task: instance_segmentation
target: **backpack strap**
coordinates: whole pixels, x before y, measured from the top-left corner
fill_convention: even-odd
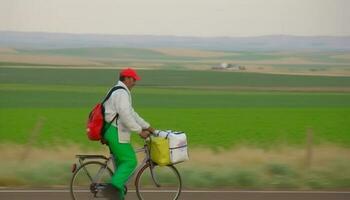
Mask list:
[[[120,86],[116,86],[114,87],[110,90],[105,98],[102,102],[103,105],[108,99],[109,99],[113,92],[119,89],[122,89],[126,91],[126,89],[124,87]]]
[[[122,89],[126,91],[126,89],[124,87],[120,86],[116,86],[114,87],[110,90],[105,98],[102,102],[102,106],[104,107],[104,103],[109,99],[113,92],[119,89]],[[116,113],[115,117],[112,119],[110,123],[111,123],[116,119],[117,119],[119,115],[120,114]]]
[[[107,95],[101,103],[103,111],[103,116],[105,112],[104,106],[104,103],[109,99],[113,92],[119,89],[122,89],[126,91],[126,89],[124,87],[120,86],[116,86],[114,87],[109,91]],[[111,124],[114,120],[118,118],[119,114],[117,112],[116,114],[110,122],[110,125],[109,123],[108,128],[105,127],[106,124],[104,123],[102,130],[103,129],[102,133],[101,142],[103,144],[109,145],[108,144],[108,143],[104,138],[105,130],[108,129],[111,125]]]

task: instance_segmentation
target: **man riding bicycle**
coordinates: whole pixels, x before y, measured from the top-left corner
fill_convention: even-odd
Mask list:
[[[104,104],[105,112],[105,117],[106,123],[112,121],[110,124],[106,124],[109,129],[105,130],[103,138],[106,142],[115,158],[117,169],[113,175],[109,184],[104,191],[106,197],[110,199],[118,199],[123,200],[125,195],[125,185],[128,179],[132,174],[135,169],[137,164],[137,160],[135,152],[130,142],[130,138],[131,132],[136,132],[144,139],[148,137],[150,133],[154,131],[150,124],[140,117],[134,110],[132,106],[132,101],[130,92],[140,78],[134,69],[128,68],[121,70],[119,80],[116,86],[123,87],[122,89],[115,90],[110,97]]]

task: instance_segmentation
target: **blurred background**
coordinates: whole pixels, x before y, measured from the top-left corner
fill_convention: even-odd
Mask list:
[[[161,130],[172,129],[186,132],[189,143],[190,161],[177,165],[183,177],[184,188],[247,189],[290,189],[307,190],[350,189],[350,25],[349,2],[345,0],[215,0],[179,0],[175,1],[155,0],[144,1],[128,0],[76,1],[62,0],[32,0],[22,1],[0,0],[0,188],[67,188],[71,177],[71,165],[76,162],[75,154],[108,154],[108,149],[97,142],[88,141],[85,131],[86,120],[91,109],[117,81],[120,69],[127,66],[137,69],[142,79],[133,90],[133,102],[135,110],[154,127]],[[143,141],[134,134],[133,141],[134,146],[141,146]]]

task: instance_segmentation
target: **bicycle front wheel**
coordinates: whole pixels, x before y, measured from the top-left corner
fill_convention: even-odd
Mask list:
[[[178,199],[181,192],[182,184],[181,178],[179,173],[177,169],[173,166],[161,166],[154,164],[151,168],[150,164],[146,164],[139,172],[137,175],[135,185],[136,183],[136,193],[140,200],[162,199],[165,200],[174,200]]]
[[[96,161],[91,161],[85,163],[78,168],[73,175],[71,181],[70,188],[71,196],[73,200],[96,200],[97,198],[102,200],[106,199],[102,196],[101,192],[104,188],[109,180],[110,180],[113,173],[111,169],[103,163]]]

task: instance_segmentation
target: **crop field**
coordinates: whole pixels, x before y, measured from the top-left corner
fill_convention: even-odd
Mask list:
[[[25,49],[18,49],[0,48],[0,66],[36,66],[42,68],[46,66],[57,67],[71,67],[120,68],[124,66],[138,66],[145,69],[188,70],[207,70],[212,71],[213,68],[220,66],[225,63],[244,67],[239,71],[278,74],[318,75],[346,76],[350,76],[350,65],[349,52],[336,51],[330,52],[307,51],[297,52],[290,51],[282,52],[236,51],[214,51],[199,49],[193,49],[141,48],[105,47],[107,48],[79,48],[57,49],[40,49],[35,50]]]
[[[350,190],[350,53],[337,51],[329,52],[308,52],[211,51],[200,49],[175,49],[157,48],[151,49],[112,47],[106,48],[44,49],[40,50],[0,48],[0,156],[2,160],[0,167],[0,187],[54,187],[58,186],[66,188],[71,176],[70,169],[75,154],[108,154],[108,150],[98,142],[91,142],[86,138],[85,124],[90,110],[107,92],[117,81],[119,68],[126,66],[135,66],[142,79],[132,91],[133,105],[136,111],[157,129],[169,129],[185,131],[188,137],[189,145],[190,161],[177,165],[183,178],[184,188],[285,189],[341,189]],[[143,142],[137,135],[133,134],[133,144],[137,146]],[[234,65],[236,69],[217,69],[225,63]],[[243,65],[243,69],[236,68]]]
[[[290,92],[280,91],[268,91],[272,87],[293,88],[346,88],[350,88],[350,77],[317,77],[236,73],[211,72],[201,71],[188,71],[146,70],[140,72],[143,79],[133,92],[134,104],[135,109],[156,128],[182,130],[188,133],[191,145],[200,147],[223,148],[229,148],[238,144],[244,144],[267,148],[280,144],[301,145],[305,144],[306,132],[309,128],[314,130],[316,143],[330,143],[350,147],[350,123],[350,93],[346,92],[313,91],[309,92],[297,91]],[[41,120],[43,125],[37,137],[35,144],[39,146],[77,143],[86,146],[92,145],[87,139],[84,132],[85,121],[91,107],[99,101],[116,80],[117,70],[25,69],[0,68],[0,78],[1,139],[5,142],[25,144],[31,136],[33,128]],[[251,91],[235,90],[236,87],[252,87]]]

